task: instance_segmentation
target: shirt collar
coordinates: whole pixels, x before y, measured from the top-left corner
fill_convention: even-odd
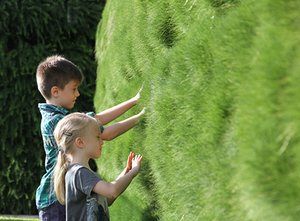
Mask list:
[[[68,114],[70,112],[65,108],[61,107],[51,104],[43,103],[39,103],[38,105],[38,109],[39,108],[41,113],[43,112],[47,112],[54,113],[52,112],[60,113],[64,115]]]

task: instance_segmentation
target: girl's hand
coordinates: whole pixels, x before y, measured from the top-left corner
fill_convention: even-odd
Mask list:
[[[128,157],[127,162],[126,168],[125,172],[126,170],[125,174],[131,170],[132,168],[132,161],[134,157],[135,153],[134,155],[134,152],[131,151]]]
[[[145,84],[142,84],[142,85],[135,97],[133,97],[133,100],[137,103],[139,100],[141,96],[141,93],[143,89],[143,85]]]
[[[141,165],[142,157],[141,155],[135,155],[133,159],[132,160],[132,169],[131,169],[134,173],[136,176],[140,170]]]

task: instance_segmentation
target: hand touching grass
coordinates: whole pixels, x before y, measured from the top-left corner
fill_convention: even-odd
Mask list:
[[[133,100],[136,102],[134,103],[138,103],[141,97],[141,93],[143,89],[144,84],[143,83],[141,87],[135,96],[134,95]]]
[[[127,160],[127,164],[125,170],[125,174],[132,170],[136,176],[139,171],[141,166],[142,156],[140,155],[135,155],[135,153],[131,151],[129,155]]]
[[[140,170],[141,166],[142,156],[140,155],[135,155],[133,159],[132,160],[132,167],[131,171],[133,171],[135,175],[136,176]]]
[[[126,173],[130,171],[132,168],[132,161],[134,157],[135,153],[134,155],[134,152],[131,151],[128,157],[127,162],[126,169]]]

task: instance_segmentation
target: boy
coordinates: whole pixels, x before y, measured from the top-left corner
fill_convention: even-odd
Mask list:
[[[52,175],[57,159],[58,151],[58,147],[53,136],[53,132],[56,125],[63,117],[67,115],[74,106],[77,97],[80,95],[78,89],[83,80],[83,75],[77,66],[70,61],[61,56],[54,55],[47,58],[39,64],[36,74],[37,83],[39,91],[45,99],[47,103],[39,103],[38,106],[42,116],[41,125],[41,133],[42,133],[44,149],[46,153],[45,166],[46,172],[43,176],[36,192],[36,204],[39,211],[39,218],[42,220],[65,220],[65,207],[58,202],[54,193]],[[118,117],[137,104],[140,98],[141,89],[136,96],[116,106],[97,114],[90,112],[86,114],[94,117],[103,125],[107,124]],[[111,140],[135,126],[139,121],[140,117],[145,113],[144,108],[140,113],[125,120],[104,128],[101,125],[102,137],[103,140]]]

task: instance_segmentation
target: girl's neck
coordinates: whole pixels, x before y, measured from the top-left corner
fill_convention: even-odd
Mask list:
[[[88,161],[89,163],[89,158],[80,154],[81,155],[77,154],[75,154],[70,157],[71,159],[71,164],[80,164],[90,169],[89,165]]]

